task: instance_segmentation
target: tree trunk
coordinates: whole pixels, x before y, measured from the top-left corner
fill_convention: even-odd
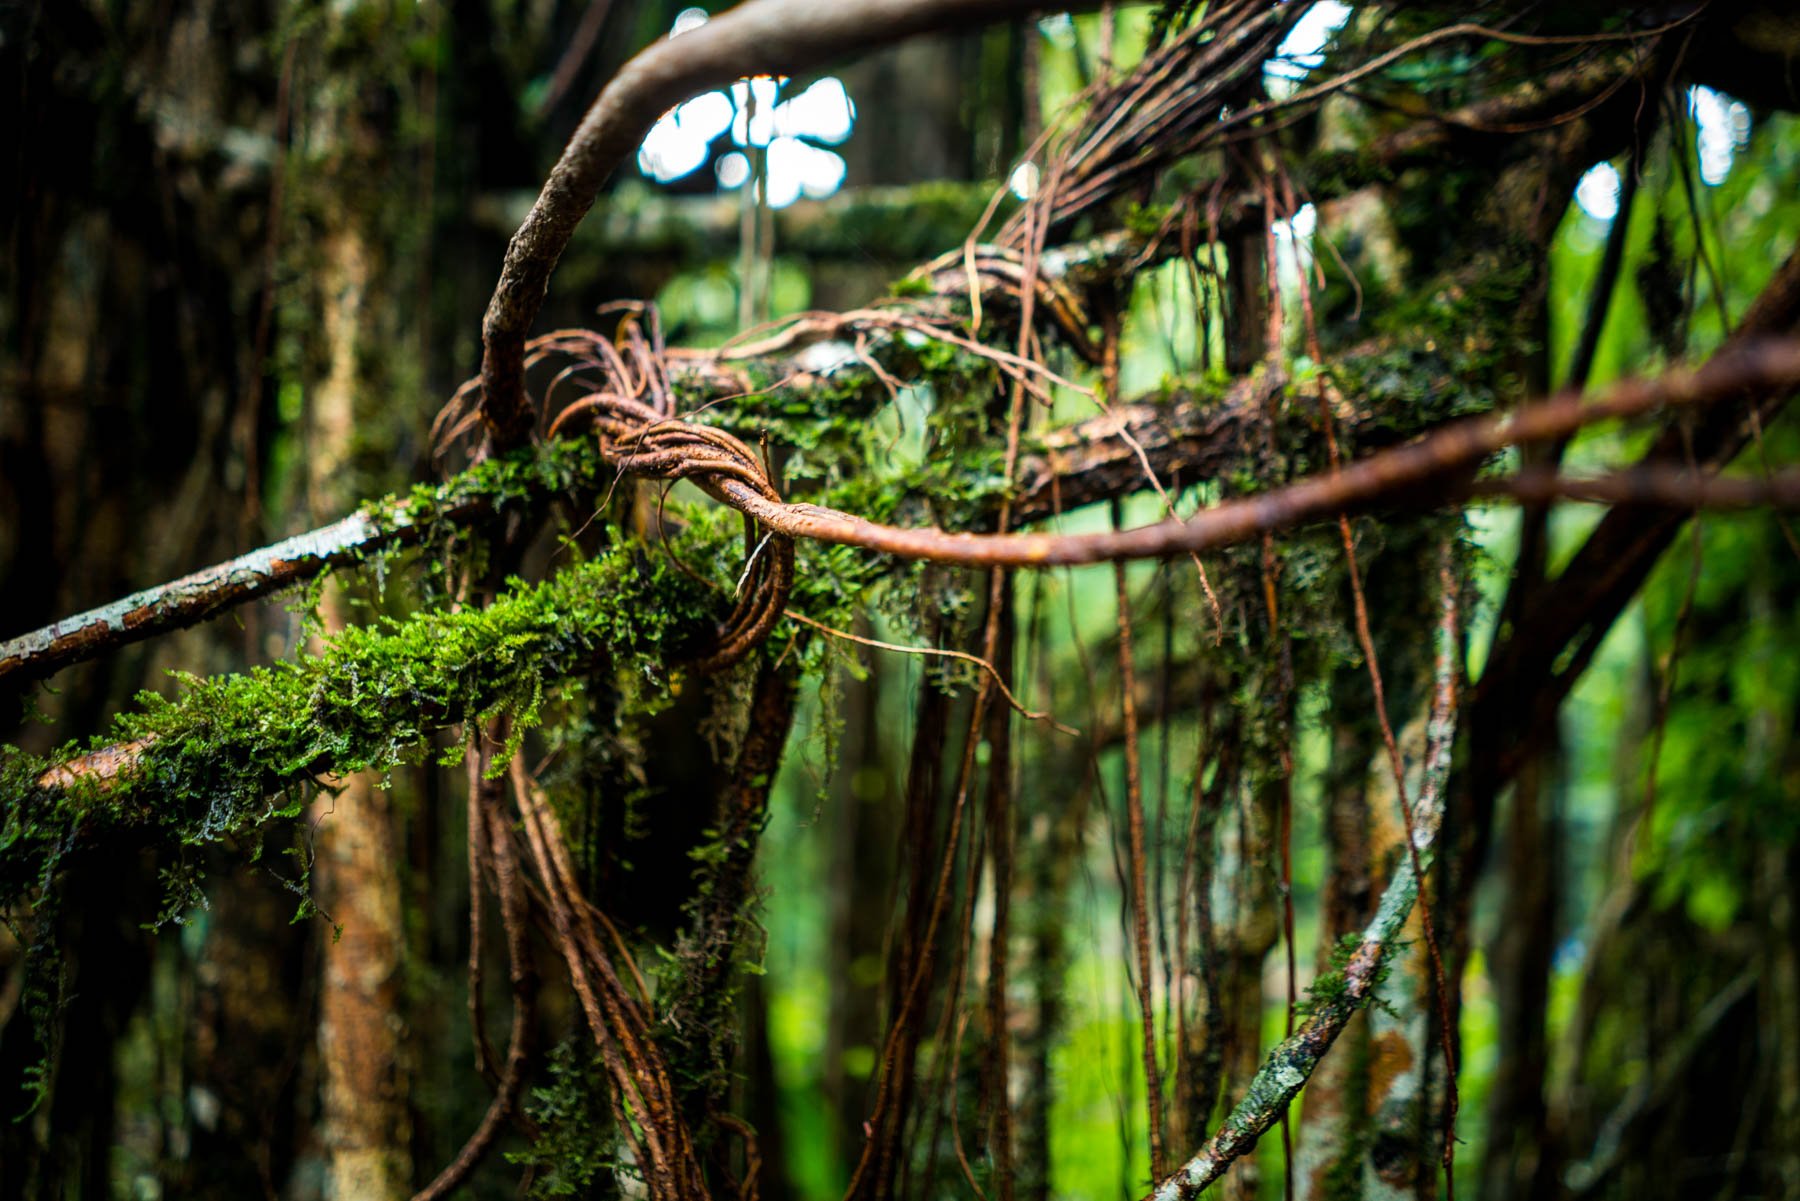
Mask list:
[[[369,772],[343,779],[338,792],[324,794],[313,805],[320,905],[334,925],[334,936],[324,941],[318,1037],[323,1070],[322,1134],[329,1161],[329,1194],[340,1201],[397,1201],[412,1193],[402,968],[405,946],[400,868],[404,855],[393,798]],[[309,488],[320,508],[330,512],[343,507],[342,484],[359,430],[357,397],[364,378],[358,357],[374,351],[362,333],[369,316],[377,267],[352,214],[345,214],[344,225],[324,246],[322,329],[330,370],[313,399]],[[349,604],[342,586],[333,583],[320,607],[327,635],[347,626]]]

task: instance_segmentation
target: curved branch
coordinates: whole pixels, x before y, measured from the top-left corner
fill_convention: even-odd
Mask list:
[[[527,899],[510,830],[495,804],[497,792],[488,805],[475,811],[486,826],[486,844],[491,847],[507,945],[514,1005],[508,1049],[495,1095],[478,1126],[454,1160],[425,1188],[414,1195],[413,1201],[437,1201],[455,1191],[487,1155],[518,1104],[533,1051],[537,978],[531,956],[526,919]]]
[[[968,27],[1043,9],[1042,0],[874,0],[835,4],[809,0],[751,0],[679,38],[659,41],[626,63],[592,104],[508,246],[498,283],[483,318],[482,414],[493,448],[508,449],[529,437],[533,414],[524,390],[525,340],[545,297],[550,275],[605,181],[666,110],[702,90],[760,72],[797,72],[838,57],[935,29]],[[1321,180],[1314,199],[1326,199],[1378,177],[1400,160],[1440,151],[1458,130],[1493,128],[1606,86],[1639,67],[1617,57],[1533,83],[1486,104],[1420,123],[1381,145],[1353,170],[1327,156],[1330,180]],[[1259,13],[1240,13],[1236,35],[1262,47],[1287,6],[1274,3]],[[1169,65],[1156,58],[1121,84],[1122,94],[1141,98],[1141,89],[1156,84]],[[1090,205],[1120,183],[1121,172],[1101,170],[1107,185],[1092,180],[1082,204]],[[1218,65],[1204,52],[1188,65],[1197,70]],[[1172,153],[1192,152],[1182,141]],[[1484,32],[1464,25],[1455,32]]]
[[[133,643],[198,623],[233,607],[307,581],[333,567],[357,563],[388,550],[421,541],[432,524],[473,524],[512,504],[531,505],[562,489],[597,485],[600,460],[588,444],[561,441],[537,449],[535,461],[524,453],[479,464],[429,493],[380,500],[337,522],[0,643],[0,688],[42,678]],[[1143,486],[1144,468],[1128,440],[1141,444],[1158,477],[1205,478],[1223,474],[1239,461],[1246,430],[1263,419],[1263,385],[1243,385],[1221,402],[1208,403],[1182,395],[1113,406],[1112,414],[1046,432],[1022,461],[1015,519],[1027,523],[1045,519],[1057,511],[1133,492]],[[708,396],[748,391],[749,382],[714,365],[691,364],[682,382]],[[514,470],[515,493],[496,493],[494,478]],[[789,379],[786,389],[805,387],[805,381]]]
[[[0,682],[38,679],[126,644],[189,625],[385,548],[417,540],[420,529],[390,500],[366,506],[359,515],[0,643]],[[1609,88],[1643,68],[1633,60],[1612,56],[1521,85],[1503,96],[1416,122],[1382,139],[1367,154],[1324,153],[1302,175],[1317,202],[1352,192],[1404,164],[1453,152],[1456,140],[1489,131],[1503,132]],[[1110,416],[1046,435],[1044,453],[1052,465],[1025,463],[1016,517],[1022,524],[1047,517],[1058,507],[1122,494],[1143,477],[1130,441],[1106,430]],[[523,334],[535,315],[548,274],[593,197],[566,214],[573,201],[554,175],[508,247],[509,265],[489,307],[493,333],[515,347],[523,373]],[[1211,413],[1190,405],[1171,412],[1150,405],[1114,406],[1127,434],[1144,443],[1157,475],[1192,479],[1223,474],[1240,421],[1257,416],[1232,404]],[[1038,267],[1041,306],[1078,348],[1085,317],[1068,293],[1174,255],[1179,240],[1167,235],[1149,239],[1118,231],[1043,253]],[[670,354],[669,369],[698,402],[755,390],[747,377],[729,365],[764,347],[741,347],[705,356]],[[1022,285],[1023,269],[995,247],[974,247],[984,309],[1002,303]],[[970,285],[964,253],[953,252],[913,273],[941,297],[963,296]],[[1225,199],[1218,217],[1220,236],[1264,221],[1260,197],[1247,193]],[[794,6],[759,0],[678,39],[682,53],[710,46],[720,30],[734,28],[747,12]],[[476,520],[484,513],[480,505],[459,506],[454,498],[474,477],[464,476],[444,484],[433,503],[437,520]],[[674,42],[664,41],[638,57],[600,97],[616,110],[620,102],[613,94],[634,70],[667,72]],[[569,173],[598,152],[600,100],[563,156]],[[795,361],[792,371],[775,371],[788,388],[803,387],[813,376]],[[1030,4],[992,5],[1026,11]]]
[[[1309,521],[1367,508],[1376,502],[1435,485],[1441,494],[1461,488],[1459,477],[1474,470],[1485,458],[1510,446],[1562,437],[1595,422],[1640,415],[1660,407],[1713,405],[1748,393],[1789,389],[1800,384],[1800,340],[1769,341],[1717,356],[1698,370],[1675,370],[1651,381],[1626,381],[1592,404],[1568,393],[1503,416],[1485,416],[1455,423],[1410,444],[1375,454],[1328,475],[1316,475],[1271,491],[1219,504],[1186,520],[1170,520],[1126,530],[1073,535],[953,533],[934,528],[897,528],[812,504],[772,502],[741,482],[728,480],[719,484],[719,497],[772,530],[797,538],[854,546],[900,557],[968,566],[1041,567],[1163,557],[1222,548]]]
[[[865,48],[897,41],[926,31],[970,26],[1040,10],[1042,0],[862,0],[858,3],[821,3],[817,0],[751,0],[677,39],[662,39],[626,63],[590,107],[507,249],[499,281],[483,320],[482,413],[493,446],[507,450],[528,438],[533,419],[523,382],[525,339],[546,295],[549,277],[576,227],[592,207],[604,182],[667,109],[699,92],[756,73],[795,73]]]

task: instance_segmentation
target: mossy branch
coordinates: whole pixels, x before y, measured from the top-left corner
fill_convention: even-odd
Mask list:
[[[1562,438],[1597,422],[1638,416],[1662,407],[1719,405],[1748,393],[1785,391],[1800,384],[1800,341],[1770,341],[1720,354],[1698,370],[1675,369],[1656,379],[1625,381],[1594,402],[1569,392],[1501,416],[1483,416],[1452,423],[1419,440],[1256,495],[1227,501],[1186,519],[1175,518],[1134,528],[1083,534],[973,534],[930,528],[898,528],[816,505],[774,502],[728,483],[720,489],[726,501],[767,528],[794,538],[848,545],[904,558],[967,566],[1044,567],[1167,557],[1239,545],[1260,536],[1411,495],[1430,505],[1458,494],[1468,478],[1490,456],[1511,446]]]
[[[1596,402],[1566,394],[1501,417],[1476,418],[1447,425],[1421,440],[1356,461],[1343,469],[1217,506],[1188,519],[1093,535],[955,533],[933,528],[899,528],[819,505],[782,503],[727,485],[723,499],[769,528],[795,537],[868,549],[905,558],[971,565],[1037,566],[1154,557],[1232,545],[1262,534],[1424,490],[1440,501],[1473,492],[1512,496],[1551,494],[1677,506],[1792,503],[1793,481],[1777,481],[1765,488],[1707,490],[1691,480],[1631,477],[1567,481],[1530,477],[1471,485],[1470,476],[1485,458],[1509,446],[1561,437],[1598,421],[1636,416],[1664,406],[1713,406],[1753,392],[1779,394],[1800,382],[1800,342],[1770,340],[1732,348],[1695,371],[1675,370],[1654,381],[1625,381]],[[464,523],[562,490],[592,491],[604,470],[598,456],[581,443],[562,442],[479,465],[439,487],[373,503],[337,523],[0,644],[0,682],[35,678],[134,641],[193,624],[224,609],[424,536],[435,525]],[[1013,508],[1020,525],[1068,509],[1142,490],[1150,477],[1227,480],[1240,473],[1266,419],[1265,396],[1282,381],[1252,376],[1213,401],[1208,389],[1169,392],[1042,435],[1022,462]],[[1347,441],[1376,444],[1416,430],[1360,429],[1353,416],[1340,430]]]
[[[440,485],[370,502],[343,519],[0,643],[0,688],[44,678],[69,665],[160,634],[194,625],[227,609],[311,579],[334,567],[357,563],[388,550],[424,541],[436,530],[532,508],[554,493],[595,491],[600,474],[600,462],[582,446],[560,443],[483,462]]]
[[[469,520],[533,493],[529,459],[507,459],[452,480],[436,490],[371,503],[341,521],[0,643],[0,686],[36,679],[115,648],[188,625],[384,549],[417,541],[432,522]],[[1356,155],[1332,151],[1316,155],[1296,173],[1314,200],[1324,202],[1386,178],[1405,164],[1443,154],[1464,141],[1477,154],[1485,132],[1609,89],[1645,66],[1628,56],[1605,56],[1473,106],[1403,128]],[[1039,263],[1040,309],[1061,325],[1064,336],[1080,349],[1086,317],[1077,297],[1083,291],[1178,254],[1181,244],[1166,221],[1160,230],[1118,231],[1044,252]],[[670,369],[685,399],[696,405],[760,395],[777,379],[789,395],[816,394],[821,403],[843,396],[847,387],[873,397],[879,390],[876,374],[857,367],[816,370],[819,355],[769,356],[749,362],[739,351],[671,358]],[[952,299],[968,292],[971,261],[984,310],[1004,307],[1023,279],[1018,263],[992,247],[977,246],[972,261],[954,253],[929,264],[903,282],[927,296]],[[1228,195],[1215,219],[1222,238],[1268,219],[1257,195]],[[1162,442],[1167,413],[1146,426],[1120,405],[1126,430],[1143,441]],[[1129,479],[1140,471],[1128,439],[1117,439],[1115,463]],[[1073,438],[1096,452],[1104,419],[1073,430]],[[547,491],[581,482],[555,480],[555,463],[540,465],[538,483]],[[1167,433],[1175,443],[1195,436],[1177,420]],[[591,458],[563,464],[592,472],[598,466]],[[1039,517],[1052,508],[1047,491]],[[1088,500],[1120,493],[1094,492]],[[1064,494],[1061,504],[1081,503]]]
[[[121,744],[132,748],[106,771],[81,771],[78,746],[43,761],[5,747],[0,757],[0,911],[29,903],[70,850],[125,830],[137,844],[179,848],[255,834],[271,820],[299,814],[305,788],[333,775],[390,768],[420,753],[430,732],[445,726],[507,714],[517,738],[537,721],[541,703],[555,682],[610,662],[616,670],[658,679],[667,665],[705,647],[717,597],[676,571],[668,558],[621,546],[532,587],[519,587],[487,608],[423,613],[370,628],[350,628],[333,637],[323,654],[231,676],[206,679],[184,675],[175,699],[144,693],[141,710],[123,715],[93,745],[101,753]],[[685,553],[703,560],[723,548],[686,546]]]

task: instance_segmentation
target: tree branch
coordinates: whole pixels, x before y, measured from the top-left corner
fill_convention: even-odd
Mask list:
[[[1261,1135],[1276,1124],[1353,1015],[1367,1003],[1381,982],[1385,960],[1418,897],[1421,873],[1429,866],[1433,844],[1441,823],[1445,785],[1449,774],[1455,738],[1459,653],[1457,583],[1447,561],[1440,571],[1442,586],[1433,707],[1426,734],[1425,758],[1411,822],[1413,854],[1402,857],[1374,915],[1330,993],[1314,985],[1315,1011],[1302,1027],[1273,1049],[1239,1101],[1201,1150],[1177,1171],[1159,1183],[1148,1201],[1189,1201],[1218,1179],[1232,1162],[1252,1150]]]
[[[1045,566],[1156,557],[1214,549],[1344,511],[1360,510],[1432,487],[1432,500],[1455,495],[1558,496],[1609,503],[1696,507],[1795,504],[1795,482],[1785,476],[1767,481],[1697,481],[1669,471],[1639,471],[1588,480],[1525,474],[1509,482],[1462,480],[1490,455],[1512,445],[1557,439],[1598,421],[1635,416],[1662,406],[1712,405],[1749,391],[1800,385],[1800,340],[1754,344],[1718,356],[1698,371],[1674,371],[1655,381],[1627,381],[1591,404],[1569,393],[1501,417],[1472,418],[1348,465],[1337,474],[1314,476],[1272,491],[1225,502],[1188,519],[1090,535],[1022,534],[984,535],[882,525],[814,504],[774,502],[740,481],[723,481],[720,498],[778,532],[798,538],[853,545],[901,557],[967,565]],[[35,678],[137,640],[191,624],[226,608],[419,536],[426,519],[455,522],[483,514],[495,477],[484,463],[422,499],[388,499],[323,529],[0,644],[0,682]],[[1159,478],[1216,479],[1230,474],[1265,421],[1266,398],[1279,379],[1242,380],[1221,402],[1179,396],[1115,407],[1109,414],[1046,433],[1022,462],[1015,520],[1029,524],[1061,511],[1144,488],[1146,463]],[[572,450],[563,442],[542,452],[551,467],[524,476],[565,486],[575,475],[561,458]],[[332,548],[330,554],[286,555],[282,549],[297,543]],[[379,523],[363,516],[372,511],[392,515]]]
[[[1738,510],[1755,508],[1800,509],[1800,470],[1787,470],[1764,477],[1716,477],[1671,464],[1641,464],[1623,471],[1597,476],[1570,476],[1546,468],[1523,471],[1515,475],[1473,481],[1466,490],[1470,496],[1500,498],[1529,503],[1562,500],[1608,505],[1651,506],[1673,512],[1702,509]]]
[[[341,520],[157,586],[0,643],[0,689],[48,676],[67,666],[156,635],[194,625],[225,610],[303,582],[337,566],[358,562],[387,550],[420,542],[439,524],[463,525],[536,504],[555,492],[594,489],[599,475],[594,457],[566,444],[547,447],[538,453],[482,463],[436,487],[370,502]]]
[[[400,544],[417,538],[420,527],[409,521],[383,531],[363,509],[336,522],[164,584],[159,585],[0,643],[0,681],[42,678],[68,665],[159,633],[191,626],[225,609],[274,592],[356,559],[371,548]]]
[[[148,638],[190,626],[230,608],[304,582],[328,570],[422,541],[431,528],[475,523],[500,512],[528,509],[560,491],[596,493],[603,484],[601,462],[590,443],[565,440],[480,463],[432,490],[374,501],[343,520],[0,643],[0,688],[22,684]],[[1042,520],[1057,511],[1126,494],[1144,486],[1143,464],[1123,434],[1143,447],[1158,476],[1197,479],[1223,475],[1242,461],[1241,447],[1263,417],[1263,386],[1239,385],[1222,403],[1181,392],[1114,407],[1109,415],[1046,432],[1022,459],[1017,515],[1024,522]],[[749,380],[714,363],[696,362],[680,373],[684,401],[699,408],[706,399],[747,390]],[[821,377],[789,372],[783,391],[798,392],[822,383]]]
[[[197,623],[235,605],[275,592],[380,550],[418,540],[422,527],[413,501],[381,500],[339,522],[0,643],[0,686],[36,679],[133,642]],[[1049,516],[1056,508],[1119,495],[1141,484],[1143,466],[1130,442],[1142,441],[1158,475],[1194,479],[1224,476],[1244,421],[1262,418],[1234,402],[1213,413],[1184,402],[1160,413],[1152,404],[1113,407],[1127,438],[1110,436],[1107,416],[1045,436],[1044,451],[1052,465],[1023,463],[1018,519],[1026,523]],[[1323,202],[1374,182],[1400,165],[1450,152],[1459,141],[1481,146],[1483,136],[1604,92],[1643,67],[1628,57],[1607,56],[1517,87],[1507,94],[1401,129],[1359,155],[1325,153],[1300,174],[1314,199]],[[1117,231],[1045,253],[1038,264],[1041,305],[1079,350],[1087,315],[1074,296],[1088,287],[1177,253],[1173,234],[1148,239]],[[504,274],[489,311],[511,314],[492,328],[509,344],[517,337],[520,373],[524,370],[522,334],[535,314],[548,273],[593,196],[569,218],[567,187],[554,174],[509,246],[508,261],[521,260],[516,272]],[[731,368],[752,346],[717,355],[671,357],[670,367],[694,405],[753,389],[746,373]],[[977,245],[974,254],[984,309],[1003,303],[1023,282],[1022,268],[1002,250]],[[428,507],[435,520],[470,521],[486,514],[477,497],[459,500],[477,480],[467,476],[448,481]],[[596,114],[626,80],[636,59],[598,101],[570,146],[558,171],[593,157],[607,123]],[[963,254],[950,254],[916,272],[939,297],[965,295],[971,283]],[[1218,214],[1220,237],[1264,220],[1260,199],[1245,195],[1229,198]],[[757,0],[678,40],[684,51],[702,48],[748,9],[794,7],[785,0]],[[786,389],[801,389],[817,378],[794,362],[774,370]],[[652,63],[636,68],[659,78],[676,67]],[[670,55],[667,40],[639,58]]]

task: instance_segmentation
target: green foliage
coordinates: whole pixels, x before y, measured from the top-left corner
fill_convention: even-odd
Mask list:
[[[803,390],[783,390],[772,379],[767,390],[719,402],[707,408],[704,418],[752,439],[765,433],[780,462],[783,493],[880,522],[961,530],[980,528],[1005,492],[1003,441],[995,436],[994,414],[1000,402],[999,377],[991,362],[943,340],[908,335],[872,339],[865,354],[908,383],[895,397],[865,365],[849,360],[825,375],[823,383]],[[828,625],[846,630],[877,598],[905,634],[917,633],[922,614],[970,609],[969,574],[894,563],[856,548],[806,542],[797,546],[797,571],[791,606]],[[738,517],[720,510],[695,509],[686,515],[726,536]],[[801,664],[810,670],[830,643],[804,632]]]
[[[972,431],[985,431],[983,413],[992,396],[996,374],[990,362],[950,343],[916,334],[871,336],[857,358],[846,347],[841,362],[819,371],[808,388],[787,390],[777,376],[756,381],[761,386],[747,394],[707,402],[701,419],[731,430],[750,441],[766,435],[774,449],[784,452],[780,475],[784,490],[803,495],[837,489],[821,501],[854,511],[873,520],[889,520],[905,495],[934,495],[932,485],[952,485],[954,498],[968,493],[962,454],[992,452],[987,437],[969,437]],[[953,457],[951,463],[933,464],[930,479],[917,478],[916,469],[929,463],[926,450]],[[868,364],[906,383],[897,397]]]
[[[1652,836],[1642,867],[1652,873],[1658,905],[1684,908],[1695,925],[1720,933],[1733,923],[1766,848],[1800,842],[1800,815],[1792,804],[1800,672],[1791,648],[1800,644],[1800,617],[1784,599],[1800,591],[1800,565],[1775,518],[1765,516],[1706,520],[1698,546],[1684,539],[1645,590],[1646,646],[1661,687],[1670,688],[1669,708],[1662,720],[1660,755],[1646,759],[1641,773],[1655,772]]]
[[[507,1154],[508,1161],[529,1166],[535,1173],[529,1195],[534,1198],[584,1196],[594,1184],[628,1168],[619,1153],[617,1134],[608,1100],[608,1077],[597,1053],[587,1046],[583,1034],[561,1041],[548,1057],[547,1069],[550,1080],[546,1086],[533,1089],[524,1110],[537,1126],[537,1135],[526,1151]]]
[[[930,281],[925,275],[914,273],[895,280],[890,286],[890,295],[899,298],[920,298],[930,296],[933,292],[933,287]]]

